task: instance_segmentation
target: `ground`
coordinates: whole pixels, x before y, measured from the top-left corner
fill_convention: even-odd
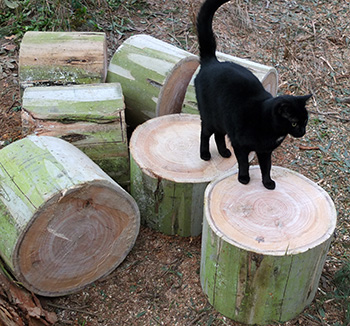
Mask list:
[[[349,224],[350,114],[350,30],[348,21],[349,3],[341,0],[325,1],[236,1],[225,5],[217,14],[214,25],[220,51],[275,67],[279,73],[279,93],[298,95],[314,94],[309,106],[310,117],[307,134],[301,139],[288,138],[274,153],[273,164],[293,169],[314,181],[330,194],[336,206],[338,214],[337,231],[326,262],[315,299],[297,318],[283,325],[349,325],[349,298],[341,290],[341,282],[349,281],[349,275],[337,282],[337,272],[347,265],[350,245]],[[201,289],[199,275],[201,237],[185,238],[165,236],[142,226],[134,247],[123,263],[107,277],[87,287],[81,292],[60,298],[40,298],[44,307],[57,313],[58,319],[57,325],[181,325],[238,325],[214,310],[209,304]],[[201,0],[142,1],[142,9],[128,10],[122,7],[116,12],[106,12],[106,21],[99,21],[101,30],[107,25],[111,14],[126,18],[127,24],[123,30],[108,32],[109,59],[126,38],[135,34],[146,33],[194,53],[198,53],[193,21]],[[21,138],[20,99],[18,83],[18,55],[20,40],[10,35],[0,39],[0,148]]]

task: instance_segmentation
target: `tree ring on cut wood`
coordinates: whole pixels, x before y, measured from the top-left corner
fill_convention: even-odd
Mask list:
[[[276,321],[283,322],[295,317],[313,300],[336,225],[336,212],[333,202],[327,193],[312,181],[293,171],[279,167],[272,167],[272,175],[277,185],[274,191],[266,190],[261,183],[260,168],[256,166],[250,169],[251,180],[248,185],[243,185],[238,182],[236,174],[227,175],[211,183],[206,190],[204,220],[202,243],[201,282],[204,292],[208,295],[209,301],[217,310],[232,319],[248,324],[264,324]]]
[[[140,220],[138,207],[133,198],[84,154],[74,146],[60,139],[46,136],[30,136],[1,149],[0,166],[0,254],[19,281],[29,290],[43,296],[59,296],[75,292],[111,272],[122,262],[133,246],[139,231]]]
[[[212,157],[210,161],[202,161],[199,154],[199,147],[201,123],[199,115],[181,114],[171,114],[151,119],[135,129],[130,141],[131,167],[131,192],[139,206],[143,222],[147,225],[166,234],[177,234],[183,236],[194,236],[200,234],[202,227],[204,190],[209,182],[223,173],[236,167],[236,159],[234,155],[229,158],[222,158],[219,154],[213,139],[211,139],[210,146]]]

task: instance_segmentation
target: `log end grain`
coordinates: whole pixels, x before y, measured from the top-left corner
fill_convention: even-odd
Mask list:
[[[236,174],[230,176],[214,182],[208,187],[206,193],[208,221],[213,231],[230,243],[243,249],[263,254],[280,255],[301,253],[319,245],[331,237],[335,229],[336,221],[336,212],[334,204],[328,194],[321,188],[313,182],[301,175],[285,168],[277,167],[272,167],[272,176],[276,181],[277,186],[274,191],[265,190],[261,183],[260,168],[256,166],[251,168],[251,182],[247,185],[243,185],[238,182]]]
[[[177,182],[197,183],[204,182],[208,182],[228,170],[235,168],[237,163],[235,156],[233,155],[229,158],[224,158],[219,155],[213,136],[210,143],[210,148],[212,157],[210,161],[203,161],[200,157],[199,152],[201,123],[199,115],[185,114],[173,114],[155,118],[147,121],[136,129],[133,134],[130,143],[130,150],[134,160],[145,173],[154,176]],[[228,146],[233,154],[232,147]]]

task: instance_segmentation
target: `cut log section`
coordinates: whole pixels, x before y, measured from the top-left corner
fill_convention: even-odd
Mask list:
[[[272,176],[277,185],[274,191],[266,190],[261,183],[260,169],[256,166],[251,168],[251,182],[247,185],[243,185],[238,182],[236,173],[213,181],[206,190],[202,242],[202,255],[200,276],[202,287],[212,305],[221,313],[228,317],[245,324],[265,324],[275,322],[284,322],[297,316],[313,300],[336,225],[336,211],[333,203],[328,194],[316,184],[301,175],[281,167],[273,167]]]
[[[274,96],[278,95],[277,94],[278,88],[278,74],[276,69],[272,67],[261,64],[245,59],[240,58],[220,52],[216,52],[217,57],[219,61],[224,61],[233,62],[239,64],[248,69],[258,78],[266,90]],[[198,114],[198,109],[195,92],[194,80],[200,68],[198,68],[190,81],[185,95],[184,100],[182,111],[183,113],[187,113]]]
[[[54,136],[70,142],[85,153],[119,184],[126,188],[130,185],[129,166],[129,161],[126,124],[124,114],[125,108],[121,86],[117,83],[104,84],[99,84],[41,87],[31,87],[24,90],[22,109],[22,134],[27,135],[33,133],[37,135]]]
[[[140,220],[138,207],[134,199],[105,173],[98,166],[76,147],[58,138],[45,136],[30,136],[11,144],[1,150],[0,163],[0,254],[18,280],[29,290],[42,296],[60,296],[75,292],[111,272],[122,262],[133,246],[139,231]]]
[[[198,113],[194,84],[194,79],[199,66],[199,61],[198,57],[186,51],[147,35],[137,35],[129,38],[118,48],[112,59],[108,69],[107,82],[120,82],[123,88],[127,110],[127,121],[133,128],[151,118],[168,114],[179,113]],[[277,94],[277,73],[274,68],[252,62],[248,60],[238,58],[217,52],[220,61],[233,61],[246,67],[254,73],[273,96]]]
[[[135,35],[126,40],[117,50],[112,58],[108,69],[107,82],[119,82],[122,84],[127,110],[126,114],[128,124],[134,127],[147,120],[166,113],[180,113],[188,84],[199,64],[197,57],[185,51],[167,43],[147,35]],[[170,86],[164,90],[163,89],[166,84]],[[163,102],[164,100],[170,107],[166,106]]]
[[[210,161],[200,160],[199,149],[200,129],[201,123],[198,115],[182,114],[174,114],[151,119],[138,127],[133,133],[130,141],[131,181],[131,193],[139,206],[143,223],[156,230],[169,235],[195,236],[201,233],[202,228],[204,191],[209,182],[223,173],[236,167],[236,160],[233,154],[230,158],[223,158],[219,155],[213,139],[210,145],[212,157]]]
[[[25,33],[20,46],[19,59],[19,77],[21,90],[29,86],[78,84],[95,83],[104,82],[107,74],[107,46],[105,33],[87,32],[31,32]]]

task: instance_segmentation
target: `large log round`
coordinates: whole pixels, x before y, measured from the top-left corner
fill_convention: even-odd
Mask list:
[[[199,151],[200,129],[201,123],[198,115],[182,114],[173,114],[151,119],[138,127],[133,133],[130,141],[131,171],[131,193],[139,205],[142,220],[145,224],[154,229],[170,235],[195,236],[201,233],[202,229],[204,191],[209,182],[226,171],[235,168],[236,160],[234,154],[229,159],[220,157],[213,139],[210,144],[212,157],[210,161],[204,161],[200,159]]]
[[[18,280],[31,291],[44,296],[58,296],[74,292],[114,270],[124,259],[133,246],[138,234],[140,221],[138,208],[133,198],[105,173],[90,159],[74,146],[60,139],[46,136],[29,136],[24,139],[11,144],[0,151],[0,254]]]
[[[333,202],[327,193],[313,182],[299,174],[281,167],[273,167],[272,174],[277,184],[275,191],[266,190],[262,185],[259,166],[251,168],[251,182],[247,185],[239,184],[236,173],[217,180],[209,185],[205,194],[205,206],[202,242],[202,256],[200,277],[204,292],[208,295],[209,301],[219,312],[237,321],[248,324],[265,324],[273,322],[284,322],[297,316],[313,300],[336,225],[336,212]]]

